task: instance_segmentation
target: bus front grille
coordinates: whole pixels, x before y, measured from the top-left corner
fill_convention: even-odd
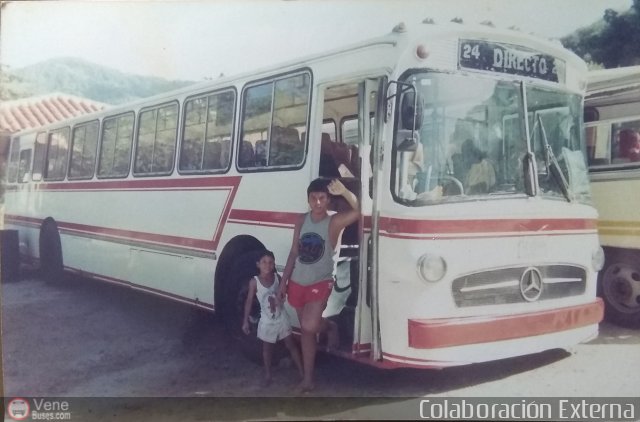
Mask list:
[[[455,279],[452,284],[452,292],[455,303],[459,307],[522,303],[576,296],[583,294],[586,288],[586,272],[584,268],[571,265],[553,264],[555,265],[544,265],[503,268],[468,274]]]

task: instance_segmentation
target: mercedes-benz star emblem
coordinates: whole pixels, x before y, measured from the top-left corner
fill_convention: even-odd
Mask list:
[[[542,293],[543,287],[542,277],[539,271],[535,267],[526,269],[521,278],[519,283],[520,287],[521,294],[526,301],[531,302],[538,300]]]

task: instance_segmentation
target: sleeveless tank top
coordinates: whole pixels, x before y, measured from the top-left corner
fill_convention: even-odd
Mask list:
[[[260,321],[266,323],[270,321],[274,321],[279,319],[282,313],[282,307],[279,303],[278,298],[278,294],[279,278],[277,274],[274,274],[274,281],[270,287],[264,287],[257,276],[254,277],[257,285],[256,296],[261,308],[261,317]]]
[[[329,237],[329,225],[332,215],[328,215],[323,219],[318,222],[313,222],[310,213],[307,213],[301,227],[300,234],[298,241],[298,254],[291,277],[293,281],[301,285],[310,285],[317,282],[333,278],[335,273],[335,259],[336,251],[332,250],[331,243]]]

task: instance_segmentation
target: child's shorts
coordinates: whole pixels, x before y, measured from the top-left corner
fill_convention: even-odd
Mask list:
[[[316,301],[325,302],[327,301],[332,291],[334,283],[334,279],[330,279],[326,280],[323,280],[310,285],[301,285],[290,279],[287,288],[287,295],[290,305],[295,308],[302,308],[305,304]]]
[[[258,325],[257,333],[257,337],[263,341],[270,343],[274,343],[287,337],[292,334],[291,326],[288,321],[284,311],[281,317],[276,320],[265,321],[261,318]]]

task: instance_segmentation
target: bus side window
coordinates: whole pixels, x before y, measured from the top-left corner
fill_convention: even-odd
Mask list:
[[[606,165],[611,164],[611,151],[612,147],[610,145],[610,131],[607,125],[598,125],[587,127],[585,131],[586,135],[587,154],[588,164],[592,166]]]
[[[40,181],[43,175],[46,155],[46,147],[47,137],[45,132],[41,132],[37,134],[35,146],[33,167],[32,174],[32,181]]]
[[[240,167],[253,167],[255,159],[255,155],[254,150],[252,145],[248,140],[243,140],[241,146],[240,151],[238,157],[238,162]]]
[[[286,76],[247,87],[243,94],[243,103],[241,133],[242,142],[237,149],[238,153],[237,161],[239,169],[263,169],[271,167],[297,167],[303,163],[306,143],[305,137],[299,135],[307,130],[310,89],[310,73],[301,73]]]
[[[636,162],[640,161],[640,135],[638,131],[627,127],[617,132],[617,155],[615,155],[616,159],[622,162]]]
[[[300,163],[304,152],[304,144],[300,141],[298,132],[295,128],[289,127],[285,128],[278,126],[273,126],[271,136],[270,161],[271,165],[294,165]]]
[[[26,150],[20,151],[20,157],[18,171],[18,176],[17,181],[20,183],[26,183],[29,179],[29,174],[31,166],[31,160],[32,152],[31,148]]]
[[[127,113],[111,117],[107,117],[103,120],[101,136],[100,149],[98,157],[98,165],[97,176],[100,178],[113,178],[118,177],[122,178],[128,175],[130,164],[134,122],[134,112],[127,112]]]
[[[98,143],[99,122],[97,121],[79,125],[73,128],[72,134],[71,155],[68,175],[70,179],[89,179],[93,177],[95,165],[97,141]]]
[[[157,107],[151,108],[141,112],[139,116],[139,124],[136,148],[134,171],[134,175],[157,174],[170,174],[173,168],[174,154],[177,137],[178,115],[178,103],[173,103]]]
[[[234,118],[235,98],[235,92],[229,90],[197,96],[186,100],[183,109],[183,128],[181,139],[179,166],[179,171],[183,173],[220,173],[227,170],[229,163],[229,151]]]
[[[45,172],[44,176],[45,180],[63,180],[66,174],[69,142],[70,136],[70,131],[69,126],[51,131],[48,136],[48,143],[46,159]]]
[[[267,162],[267,140],[258,140],[255,145],[255,165],[259,167],[266,166]]]
[[[11,149],[8,167],[7,170],[7,183],[15,183],[17,180],[19,158],[20,150],[19,152],[20,142],[20,137],[12,139],[14,140],[11,143]]]
[[[222,148],[220,142],[212,141],[207,141],[205,144],[204,156],[203,161],[203,169],[219,169],[227,166],[225,163],[224,167],[220,160]]]

